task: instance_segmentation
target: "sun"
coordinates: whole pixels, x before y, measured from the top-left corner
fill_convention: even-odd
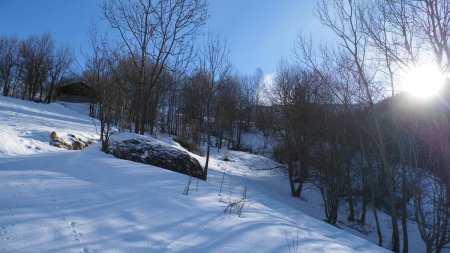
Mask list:
[[[428,64],[426,65],[422,65],[411,69],[410,71],[406,72],[401,80],[401,85],[400,90],[408,93],[415,97],[422,98],[426,98],[431,97],[436,95],[440,92],[444,85],[445,79],[445,75],[440,71],[438,67],[432,64]]]

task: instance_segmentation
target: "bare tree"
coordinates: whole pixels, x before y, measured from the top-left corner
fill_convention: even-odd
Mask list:
[[[54,99],[55,87],[61,83],[64,79],[70,73],[70,69],[71,65],[74,61],[74,57],[73,52],[70,47],[66,46],[61,46],[54,51],[49,60],[49,84],[48,93],[47,97],[45,101],[48,103],[52,102]]]
[[[324,208],[327,222],[331,224],[336,224],[338,217],[338,210],[340,202],[345,193],[346,185],[348,183],[347,176],[347,170],[352,164],[350,159],[351,155],[347,139],[348,137],[346,131],[342,131],[347,122],[344,120],[343,113],[335,110],[336,108],[328,107],[325,118],[324,116],[322,135],[324,139],[325,143],[316,143],[314,150],[314,158],[312,163],[317,171],[316,177],[319,190],[320,190],[324,204]]]
[[[212,112],[213,99],[215,87],[220,78],[224,76],[229,70],[230,66],[227,60],[228,48],[227,50],[226,41],[222,39],[218,33],[215,34],[211,32],[208,35],[208,39],[207,44],[203,52],[203,58],[200,63],[201,69],[203,69],[208,76],[207,98],[206,105],[206,126],[207,144],[206,159],[204,171],[204,177],[206,181],[207,177],[211,144]]]
[[[429,49],[433,53],[436,63],[440,67],[441,71],[450,71],[450,3],[447,1],[432,0],[414,1],[410,0],[406,3],[411,6],[411,11],[408,13],[414,17],[409,16],[410,21],[417,27],[422,41],[428,41]]]
[[[423,171],[416,171],[413,182],[418,185],[414,189],[413,195],[414,205],[414,211],[421,238],[425,243],[427,253],[435,252],[438,253],[442,251],[446,245],[450,243],[449,233],[450,227],[450,210],[446,186],[440,182],[441,179],[431,175],[427,175],[427,172]]]
[[[85,70],[83,74],[84,80],[92,86],[96,92],[95,96],[97,108],[96,114],[100,121],[100,138],[102,146],[102,151],[107,152],[109,151],[109,141],[110,137],[115,131],[114,126],[117,109],[115,105],[121,97],[120,90],[114,81],[110,63],[112,55],[110,51],[110,46],[106,37],[100,37],[95,29],[92,29],[89,34],[90,41],[92,48],[92,55],[88,57]]]
[[[299,68],[282,63],[280,66],[271,92],[273,96],[272,101],[274,107],[279,108],[280,121],[283,131],[283,139],[281,143],[280,151],[282,160],[287,163],[290,187],[292,196],[299,197],[302,190],[303,184],[308,177],[309,171],[311,164],[311,149],[319,129],[321,117],[321,104],[330,103],[327,91],[323,88],[322,83],[314,72],[303,70]]]
[[[10,95],[10,91],[13,80],[14,74],[14,68],[17,67],[18,61],[17,56],[18,58],[19,40],[15,37],[11,37],[1,36],[0,39],[0,81],[2,85],[2,93],[4,97]]]
[[[389,83],[393,97],[395,93],[399,72],[408,70],[431,61],[443,72],[449,71],[449,44],[450,4],[446,1],[426,0],[422,1],[406,0],[398,1],[378,0],[366,7],[365,16],[361,19],[372,44],[383,57],[384,66],[380,69]],[[401,169],[401,184],[402,194],[401,207],[403,235],[403,252],[408,252],[407,215],[408,181],[408,167],[403,165]],[[409,160],[405,158],[411,149],[402,140],[395,136],[402,160]],[[391,111],[391,121],[396,122],[398,117]],[[422,227],[421,217],[415,217],[419,227]],[[417,190],[421,191],[422,184],[416,182]],[[424,241],[429,245],[429,236],[423,236]],[[415,209],[423,210],[416,200]],[[397,133],[405,132],[398,129],[392,129]],[[409,136],[410,142],[418,137]],[[399,126],[398,122],[394,124],[394,128]]]
[[[369,39],[364,30],[364,26],[361,20],[362,7],[356,0],[321,0],[318,6],[318,14],[323,24],[329,27],[338,37],[342,48],[351,58],[353,67],[347,70],[353,75],[356,84],[358,84],[364,95],[364,100],[370,109],[372,115],[373,115],[371,127],[367,131],[373,138],[378,148],[377,152],[383,168],[385,172],[388,189],[390,197],[390,207],[392,230],[392,244],[391,249],[395,252],[400,252],[400,244],[399,231],[397,221],[397,210],[395,206],[395,188],[394,179],[389,175],[393,175],[393,165],[388,162],[386,150],[386,138],[381,132],[379,123],[375,117],[374,108],[376,97],[378,91],[374,85],[374,77],[371,73],[370,63],[368,56]]]
[[[399,137],[401,158],[404,165],[410,168],[408,175],[410,182],[409,189],[412,194],[412,200],[414,204],[414,216],[420,235],[426,246],[426,252],[442,252],[446,246],[450,243],[449,228],[450,230],[450,196],[448,170],[450,163],[447,155],[450,149],[449,137],[450,133],[449,129],[450,121],[446,106],[439,103],[435,103],[424,108],[412,110],[409,108],[401,108],[396,110],[400,132],[396,133]]]
[[[217,85],[214,104],[215,104],[214,123],[214,127],[216,135],[216,146],[219,151],[222,147],[225,136],[227,140],[229,148],[236,148],[235,137],[234,139],[235,131],[235,123],[238,121],[240,96],[239,98],[240,90],[240,83],[237,77],[230,77],[220,81]]]
[[[181,137],[188,140],[192,139],[192,142],[196,145],[201,145],[202,129],[206,129],[204,122],[206,115],[207,105],[210,95],[209,91],[210,87],[208,75],[204,70],[200,70],[195,72],[185,84],[181,93],[182,101],[180,106],[181,115],[183,115],[181,130]]]
[[[104,2],[102,6],[103,14],[113,29],[118,32],[122,42],[132,60],[138,76],[135,86],[137,103],[135,118],[135,133],[144,134],[145,126],[145,116],[148,112],[148,106],[153,90],[165,69],[176,69],[178,64],[186,61],[191,55],[192,49],[190,45],[194,36],[198,33],[198,28],[205,23],[207,3],[203,0],[161,0],[157,1],[147,0],[122,1],[118,0]]]
[[[42,97],[44,89],[44,84],[47,80],[49,71],[49,67],[50,57],[54,48],[54,41],[49,33],[46,33],[40,36],[32,36],[21,42],[19,54],[20,56],[20,63],[23,69],[22,79],[26,86],[23,92],[23,98],[26,98],[30,100],[35,100],[42,101]]]

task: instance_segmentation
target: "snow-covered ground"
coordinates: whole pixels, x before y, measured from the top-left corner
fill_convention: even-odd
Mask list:
[[[323,213],[317,193],[311,186],[304,192],[305,200],[291,199],[285,175],[259,169],[273,166],[273,161],[256,155],[225,150],[214,150],[207,182],[193,180],[188,196],[182,194],[188,180],[187,176],[151,166],[118,159],[100,151],[97,144],[80,151],[66,151],[48,146],[50,132],[73,133],[91,138],[96,136],[95,128],[91,119],[59,104],[46,105],[0,97],[0,193],[0,252],[389,252],[370,242],[321,221]],[[223,213],[230,202],[240,199],[245,187],[247,191],[247,198],[240,218],[235,211]],[[177,146],[168,136],[160,135],[159,140]],[[223,191],[219,194],[224,169],[225,173]],[[365,236],[375,242],[375,233]],[[205,161],[203,157],[196,156],[202,165]],[[356,234],[363,235],[355,230],[345,228]],[[222,161],[225,156],[229,158],[228,162]]]
[[[33,103],[28,101],[24,101],[2,96],[0,99],[0,158],[9,156],[39,153],[53,151],[59,151],[60,149],[49,145],[51,131],[56,131],[61,138],[68,140],[67,134],[73,134],[82,139],[98,139],[93,119],[73,111],[60,104],[50,104]]]

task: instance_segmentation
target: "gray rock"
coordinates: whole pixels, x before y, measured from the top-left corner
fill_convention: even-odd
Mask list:
[[[109,149],[114,156],[119,158],[152,165],[176,172],[188,175],[204,180],[203,169],[197,159],[191,156],[186,152],[168,145],[164,145],[159,143],[155,143],[141,139],[131,139],[118,142],[111,142]]]

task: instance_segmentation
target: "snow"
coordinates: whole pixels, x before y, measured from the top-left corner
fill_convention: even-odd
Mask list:
[[[288,193],[286,177],[272,176],[264,183],[265,186],[270,185],[271,192],[264,189],[260,190],[264,192],[264,197],[283,198],[282,202],[288,205],[295,210],[300,210],[304,213],[321,220],[325,218],[322,198],[319,190],[313,183],[308,181],[304,183],[300,201],[293,200]],[[367,206],[366,219],[366,224],[362,225],[357,222],[350,222],[346,219],[349,213],[347,200],[341,200],[341,205],[339,210],[337,226],[347,232],[370,241],[376,245],[378,242],[375,219],[373,213],[373,209],[371,205]],[[275,143],[274,139],[268,139],[264,147],[265,140],[261,131],[252,131],[247,133],[243,134],[243,142],[245,146],[250,146],[254,147],[252,151],[270,158]],[[414,253],[425,252],[426,248],[418,230],[417,225],[412,218],[414,209],[412,199],[408,209],[410,213],[410,218],[407,222],[409,242],[409,252]],[[388,248],[390,246],[392,230],[391,217],[387,214],[377,209],[378,216],[380,223],[384,247]],[[355,203],[355,219],[359,218],[362,211],[361,203]],[[264,168],[275,167],[268,164],[259,164],[260,168]],[[273,192],[279,193],[281,192],[286,193],[282,196],[273,196]],[[432,192],[430,182],[425,182],[429,187]],[[402,250],[402,235],[400,231],[401,248]],[[399,219],[398,225],[401,231],[401,224]],[[245,164],[245,161],[239,161],[240,164]],[[251,166],[250,162],[247,166]],[[268,159],[267,161],[273,162]]]
[[[77,113],[59,104],[42,104],[19,100],[7,97],[0,97],[0,124],[1,128],[0,135],[0,158],[15,155],[32,154],[53,151],[59,151],[60,149],[49,145],[51,131],[56,131],[58,136],[68,141],[69,139],[68,134],[73,134],[83,139],[98,139],[92,119]]]
[[[46,105],[0,97],[0,149],[2,153],[0,164],[0,252],[290,252],[288,245],[296,244],[298,238],[298,252],[389,252],[369,242],[299,211],[307,202],[289,197],[289,188],[284,175],[261,169],[275,165],[272,160],[247,153],[224,150],[214,150],[210,162],[208,182],[193,180],[188,196],[182,194],[188,180],[187,176],[151,166],[118,159],[99,150],[99,144],[93,145],[81,151],[66,151],[48,146],[48,138],[51,131],[95,137],[96,133],[91,119],[59,104]],[[240,199],[245,186],[248,192],[242,215],[238,217],[235,211],[224,213],[224,209],[232,201]],[[182,148],[167,136],[159,135],[155,141]],[[224,169],[225,173],[223,189],[220,197],[219,191]],[[206,158],[193,155],[203,164]],[[113,137],[118,139],[130,137],[125,134]],[[226,155],[231,161],[222,161]],[[22,147],[34,144],[31,149]],[[315,207],[316,215],[320,211]]]
[[[269,137],[264,135],[262,131],[253,129],[252,130],[251,132],[246,132],[242,134],[242,143],[241,145],[246,148],[250,148],[252,151],[252,153],[263,155],[267,157],[271,157],[273,152],[272,153],[274,146],[274,140],[273,140]]]
[[[89,110],[90,106],[89,103],[75,103],[63,101],[57,101],[57,103],[78,113],[79,114],[88,116],[89,114]]]

